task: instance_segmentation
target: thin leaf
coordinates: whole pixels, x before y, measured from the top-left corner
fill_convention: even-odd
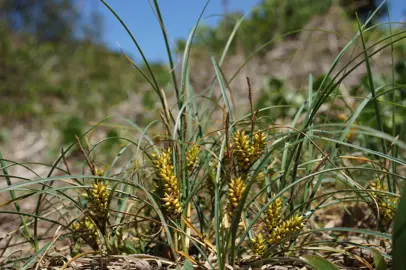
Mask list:
[[[104,1],[106,0],[100,0],[108,9],[117,19],[124,28],[131,39],[135,45],[143,60],[153,80],[153,84],[151,85],[160,98],[162,105],[163,103],[163,98],[159,91],[159,86],[155,76],[142,50],[137,41],[127,26],[117,13],[110,7],[111,6]]]
[[[230,124],[232,125],[234,124],[234,120],[231,106],[226,92],[227,88],[227,86],[223,76],[223,74],[219,65],[217,61],[213,56],[212,58],[212,62],[215,69],[215,72],[218,79],[222,95],[228,111],[230,115]]]
[[[154,0],[154,3],[156,10],[158,18],[161,28],[164,39],[170,66],[171,73],[175,91],[177,94],[178,96],[179,90],[177,84],[174,62],[173,61],[172,52],[171,52],[168,40],[169,40],[166,28],[165,27],[159,5],[157,0]]]
[[[393,232],[392,255],[393,260],[392,261],[392,266],[394,270],[402,270],[406,269],[406,258],[405,254],[406,246],[406,184],[403,188],[403,192],[395,216],[394,227]]]
[[[374,262],[375,270],[387,270],[388,267],[386,262],[382,254],[376,249],[372,249],[373,256]]]
[[[12,183],[9,176],[8,171],[6,167],[6,163],[4,161],[1,151],[0,152],[0,165],[4,174],[3,176],[5,179],[8,186],[10,186],[13,184]],[[27,223],[25,219],[22,215],[20,215],[20,219],[22,224],[23,225],[25,234],[27,235],[29,239],[32,239],[32,236],[30,231],[27,225]],[[15,190],[14,189],[10,189],[10,192],[9,192],[12,199],[13,202],[14,200],[14,205],[18,213],[22,213],[20,211],[20,207],[16,198]],[[37,248],[37,243],[35,240],[34,243],[35,248]]]
[[[40,256],[46,251],[48,250],[49,246],[53,244],[54,243],[50,242],[43,247],[27,261],[20,269],[23,270],[27,269],[32,264],[36,261],[36,259]]]
[[[376,92],[374,84],[373,77],[370,64],[370,58],[367,51],[364,37],[361,25],[357,15],[357,21],[359,29],[363,51],[365,56],[365,62],[367,70],[368,80],[372,97],[372,101],[374,105],[376,120],[379,128],[383,133],[383,125],[381,117],[380,110],[378,102],[376,98]],[[382,149],[384,153],[387,153],[385,141],[381,139],[382,145]],[[389,45],[393,46],[392,43]]]
[[[192,262],[190,260],[186,260],[182,268],[180,269],[185,270],[193,270],[194,268]]]
[[[305,255],[307,256],[300,257],[300,259],[317,270],[339,270],[339,268],[337,266],[326,259],[320,256],[316,255]]]

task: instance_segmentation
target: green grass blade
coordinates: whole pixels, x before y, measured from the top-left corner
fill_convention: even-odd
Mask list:
[[[406,246],[406,185],[404,185],[402,195],[394,218],[392,250],[392,266],[394,270],[401,270],[406,269],[406,258],[405,254]]]
[[[290,139],[285,142],[284,150],[282,156],[282,171],[284,172],[281,179],[280,184],[282,188],[286,186],[287,183],[286,180],[287,175],[289,167],[294,156],[294,152],[292,151],[290,155],[287,154],[289,154],[288,150],[290,146],[290,141],[294,132],[293,128],[294,129],[299,118],[305,108],[306,104],[302,104],[302,105],[298,110],[295,115],[295,116],[291,125],[292,129],[290,130],[288,134],[289,138]]]
[[[395,92],[392,92],[390,96],[393,105],[392,106],[392,135],[396,137],[396,123],[395,119],[396,113],[396,104],[395,100],[396,100]],[[391,77],[392,83],[392,88],[395,88],[395,62],[394,57],[395,53],[393,43],[391,45],[391,50],[392,78]],[[393,37],[392,30],[391,14],[390,10],[389,5],[387,5],[388,22],[389,28],[389,33],[392,38],[392,35]],[[395,192],[397,188],[396,186],[396,182],[392,180],[392,186],[389,187],[390,191]],[[396,157],[397,153],[397,150],[395,145],[391,152],[392,156]],[[397,168],[395,164],[392,163],[392,164],[391,168],[392,172],[396,173]],[[393,41],[391,37],[391,43]]]
[[[164,23],[159,6],[158,1],[156,0],[154,0],[154,6],[155,6],[162,32],[164,39],[166,49],[169,60],[171,75],[172,75],[172,79],[177,96],[179,96],[179,90],[178,88],[174,64],[171,50],[169,44],[168,40],[168,36]]]
[[[224,261],[222,245],[221,240],[223,237],[223,231],[221,226],[222,220],[222,215],[220,214],[221,208],[221,195],[220,197],[221,189],[220,178],[222,166],[221,161],[222,157],[223,159],[226,143],[225,137],[220,150],[219,156],[216,176],[215,183],[215,190],[214,211],[214,215],[215,237],[215,242],[219,268],[221,270],[225,270],[225,261]],[[224,131],[227,132],[229,131]]]
[[[215,71],[220,87],[223,99],[225,103],[230,116],[230,125],[232,125],[234,124],[234,120],[233,113],[227,94],[227,86],[223,76],[223,74],[219,65],[215,57],[211,57],[212,62],[215,69]]]
[[[185,88],[187,84],[187,72],[189,64],[190,53],[193,39],[201,19],[208,5],[211,0],[207,0],[205,5],[199,16],[199,17],[188,38],[186,44],[183,56],[183,58],[181,76],[181,91],[180,96],[177,96],[178,104],[178,105],[179,110],[182,106],[181,99],[182,99],[181,95],[185,93]]]
[[[242,24],[243,22],[248,16],[251,12],[252,11],[248,12],[237,21],[228,39],[221,56],[219,62],[220,67],[224,61],[224,60],[234,39],[236,35],[238,30]]]
[[[154,84],[152,85],[155,91],[158,95],[160,99],[162,104],[164,104],[163,102],[163,98],[159,90],[159,86],[154,74],[141,48],[133,35],[127,26],[122,20],[118,14],[104,1],[106,0],[100,0],[109,10],[117,19],[124,28],[131,39],[135,45],[141,56],[153,80]]]
[[[387,270],[388,268],[388,266],[381,252],[376,249],[372,249],[373,256],[374,262],[375,270]]]
[[[32,264],[36,262],[37,258],[41,256],[43,253],[47,251],[49,247],[54,243],[50,242],[45,245],[23,265],[20,269],[23,270],[28,269]]]
[[[313,267],[314,269],[319,270],[339,270],[339,269],[336,265],[324,258],[318,255],[306,255],[299,258],[307,264]]]
[[[376,98],[376,93],[371,69],[370,62],[368,54],[366,47],[364,36],[360,22],[357,16],[357,21],[363,50],[365,58],[365,63],[367,68],[367,72],[370,89],[370,90],[372,97],[372,101],[374,105],[375,110],[376,120],[379,128],[383,133],[383,125],[381,117],[380,110],[378,102]],[[383,153],[387,153],[385,141],[381,140],[382,145]],[[391,44],[390,42],[391,46],[393,46],[392,42]]]
[[[8,186],[12,186],[12,183],[8,172],[7,167],[4,161],[1,150],[0,152],[0,165],[4,174],[3,176]],[[29,237],[30,241],[32,238],[32,236],[30,231],[27,225],[26,221],[24,217],[20,215],[20,219],[24,229],[25,234]],[[16,200],[16,195],[14,190],[10,188],[9,192],[12,199],[12,200]],[[14,206],[15,206],[17,212],[19,213],[21,212],[20,205],[17,203],[19,202],[14,202]],[[38,247],[38,243],[37,243],[34,238],[34,245],[36,249]]]

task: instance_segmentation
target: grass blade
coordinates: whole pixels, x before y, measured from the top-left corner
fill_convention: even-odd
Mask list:
[[[406,269],[406,258],[405,254],[406,246],[406,185],[404,185],[402,195],[395,215],[393,231],[392,256],[392,266],[394,270],[401,270]]]
[[[301,257],[300,258],[300,259],[317,270],[339,270],[339,268],[335,265],[326,259],[320,256],[316,255],[309,255]]]
[[[118,14],[104,1],[106,0],[100,0],[109,10],[119,21],[122,26],[123,26],[127,33],[130,37],[135,45],[141,56],[153,80],[154,84],[152,86],[160,98],[162,105],[163,103],[163,98],[159,90],[159,86],[154,74],[141,48],[135,38],[130,31],[127,26],[122,20]]]
[[[35,263],[36,259],[42,255],[42,254],[48,250],[49,246],[53,244],[52,242],[51,242],[43,246],[35,255],[34,255],[19,269],[24,270],[28,268],[34,263]]]
[[[357,21],[363,50],[365,58],[365,63],[366,65],[369,84],[372,97],[372,101],[374,105],[375,110],[376,120],[379,128],[383,133],[383,125],[381,117],[380,110],[378,102],[376,98],[375,86],[374,85],[373,77],[370,64],[369,56],[367,51],[364,37],[361,25],[359,20],[357,16]],[[387,153],[385,141],[382,140],[382,148],[384,153]],[[393,46],[392,44],[391,42],[391,46]]]
[[[161,28],[164,39],[166,49],[169,60],[171,75],[172,73],[172,78],[175,90],[177,94],[177,97],[179,94],[179,90],[177,84],[175,69],[174,62],[173,64],[173,59],[168,40],[168,36],[163,20],[159,6],[158,1],[156,0],[154,0],[154,3],[156,10],[158,18]]]
[[[12,184],[11,180],[8,173],[7,167],[4,161],[1,151],[0,152],[0,165],[2,168],[4,174],[3,176],[5,179],[8,186],[11,186]],[[22,224],[24,228],[25,233],[30,240],[32,240],[32,237],[27,225],[26,221],[24,217],[20,215],[20,219]],[[16,200],[16,195],[14,190],[12,189],[11,188],[9,192],[12,199],[12,200]],[[20,213],[20,207],[17,201],[13,203],[15,207],[17,212]],[[37,249],[37,244],[38,243],[34,242],[34,245]]]
[[[215,57],[211,57],[213,65],[215,69],[216,76],[217,76],[221,91],[223,98],[230,116],[230,121],[231,127],[234,123],[234,121],[232,109],[226,92],[227,90],[227,88],[226,83],[224,79],[223,74],[219,65]]]
[[[381,252],[376,249],[372,249],[373,256],[375,268],[375,270],[387,270],[388,266]]]

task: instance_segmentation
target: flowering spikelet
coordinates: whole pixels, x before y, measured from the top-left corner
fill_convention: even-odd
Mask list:
[[[220,165],[220,173],[223,175],[225,172],[229,164],[230,158],[232,155],[228,150],[232,148],[232,144],[228,147],[227,148],[227,144],[224,149],[222,158],[219,161],[219,158],[215,156],[212,156],[209,162],[210,169],[216,174],[219,167]]]
[[[95,171],[96,176],[101,176],[99,177],[104,176],[105,173],[104,169],[98,168],[96,168]]]
[[[262,234],[260,232],[255,238],[251,240],[252,250],[254,254],[261,257],[264,253],[266,249],[266,243],[264,238]]]
[[[376,192],[378,193],[373,193],[373,196],[377,202],[379,209],[379,213],[384,225],[389,225],[392,221],[396,211],[396,206],[398,202],[398,198],[385,194],[380,193]],[[378,191],[387,191],[387,189],[385,185],[381,183],[382,182],[378,180],[370,184],[371,189]]]
[[[104,219],[108,213],[107,204],[108,204],[109,192],[107,189],[107,185],[105,183],[101,182],[98,182],[94,183],[90,194],[89,201],[89,210],[90,208],[92,214],[95,218],[96,219]]]
[[[199,156],[198,158],[199,150],[199,146],[196,144],[195,143],[192,147],[187,150],[186,155],[187,163],[187,167],[189,172],[192,172],[194,168],[198,165],[199,161]]]
[[[256,182],[258,183],[262,183],[264,182],[266,178],[265,178],[266,176],[264,172],[261,172],[257,174],[255,178]]]
[[[275,227],[279,224],[282,218],[282,200],[278,197],[269,205],[265,213],[264,224],[268,232],[271,233]]]
[[[291,236],[295,234],[300,232],[303,228],[304,227],[303,220],[303,216],[302,216],[295,215],[290,218],[289,219],[284,221],[273,229],[268,238],[268,243],[271,244],[277,244],[283,239]]]
[[[244,183],[240,176],[238,178],[231,180],[231,181],[228,186],[228,195],[229,209],[229,213],[231,217],[234,211],[237,207],[240,200],[246,188]]]
[[[210,170],[216,173],[218,168],[218,159],[214,157],[211,157],[209,161],[209,164]]]
[[[86,230],[85,234],[90,238],[95,238],[97,235],[94,224],[89,217],[86,217],[79,221],[75,221],[72,225],[73,229],[76,231]]]
[[[178,197],[171,194],[165,194],[163,198],[161,199],[165,202],[164,206],[167,213],[175,217],[179,215],[182,211],[182,208]]]
[[[176,217],[182,212],[182,208],[180,204],[180,194],[178,181],[175,174],[174,167],[172,163],[171,154],[171,150],[166,151],[162,151],[159,156],[153,155],[153,163],[156,171],[157,177],[156,181],[157,187],[157,192],[160,193],[161,200],[164,202],[164,206],[167,214]]]
[[[355,139],[357,135],[357,128],[355,127],[351,127],[347,134],[346,133],[346,138],[349,142],[353,142]]]
[[[256,133],[253,137],[253,142],[251,143],[249,136],[245,134],[245,131],[236,131],[233,138],[234,140],[234,145],[235,149],[234,152],[238,162],[239,166],[242,171],[247,171],[263,154],[265,148],[266,142],[266,135],[262,132]]]
[[[234,151],[238,163],[240,167],[243,171],[247,171],[251,165],[252,163],[253,148],[251,145],[249,137],[245,134],[245,131],[236,131],[234,135],[235,148]]]
[[[216,177],[216,172],[213,170],[209,170],[206,179],[206,186],[209,192],[209,195],[213,197],[215,196]]]
[[[95,225],[89,217],[84,217],[83,219],[79,221],[75,221],[72,225],[73,230],[78,233],[79,233],[80,237],[86,241],[92,248],[97,249],[100,244],[100,240],[98,236],[98,234],[95,228]]]
[[[259,159],[262,155],[264,152],[265,147],[266,143],[266,138],[265,133],[261,132],[259,132],[255,134],[253,140],[253,158],[255,161]]]
[[[375,181],[370,184],[371,189],[378,191],[387,191],[387,189],[384,184],[379,181],[379,179]],[[376,193],[377,197],[378,195],[379,194],[381,193]]]
[[[169,149],[165,151],[161,151],[160,155],[152,154],[153,159],[152,160],[153,164],[157,170],[163,169],[168,165],[172,165],[172,159],[171,150]]]

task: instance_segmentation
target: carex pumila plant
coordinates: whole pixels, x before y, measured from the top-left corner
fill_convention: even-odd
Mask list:
[[[331,207],[344,208],[361,199],[369,205],[385,231],[393,219],[397,202],[396,190],[398,179],[403,179],[399,167],[403,166],[404,143],[393,128],[393,134],[386,134],[382,123],[391,122],[396,127],[396,117],[382,121],[379,106],[398,104],[396,99],[380,103],[387,93],[398,89],[376,88],[368,67],[369,92],[363,100],[361,94],[355,100],[345,124],[330,123],[330,98],[335,91],[345,89],[344,79],[357,67],[369,62],[371,57],[401,38],[401,34],[394,34],[368,48],[356,43],[366,30],[367,22],[340,54],[316,90],[310,75],[306,101],[299,104],[287,104],[294,113],[288,112],[284,118],[273,122],[273,108],[282,104],[273,104],[267,108],[259,108],[262,114],[255,112],[253,92],[249,83],[249,107],[246,111],[232,107],[233,81],[243,67],[237,67],[237,73],[227,78],[221,67],[227,53],[228,45],[219,61],[214,56],[212,60],[215,77],[206,90],[192,87],[190,59],[190,52],[197,24],[186,43],[180,69],[175,67],[164,21],[157,1],[153,1],[154,11],[159,21],[168,53],[171,82],[166,85],[160,84],[136,39],[125,24],[106,2],[101,0],[121,23],[135,44],[143,62],[144,69],[133,63],[160,100],[160,121],[155,121],[144,130],[130,120],[125,122],[139,133],[136,140],[128,139],[112,162],[109,171],[99,171],[90,157],[102,142],[95,143],[85,151],[80,147],[87,169],[76,175],[58,167],[64,155],[56,162],[47,178],[33,180],[42,188],[13,199],[10,204],[40,193],[57,194],[63,205],[59,219],[54,222],[65,229],[77,245],[85,243],[98,253],[117,254],[148,253],[161,262],[184,263],[188,261],[196,266],[222,270],[240,266],[256,267],[262,263],[294,261],[305,263],[299,256],[304,254],[323,253],[323,247],[313,247],[314,240],[330,228],[322,228],[324,220],[317,213]],[[379,121],[379,131],[362,125],[361,113],[370,101],[374,106],[374,113]],[[371,160],[376,159],[374,166],[366,165],[351,167],[341,162],[346,158],[352,158],[354,150],[363,152]],[[346,257],[355,245],[350,241],[342,242],[338,235],[333,241],[322,239],[328,255],[332,246],[343,245]],[[63,194],[49,184],[56,180],[72,181],[76,196]],[[358,182],[378,173],[390,174],[386,184],[380,180],[369,185],[369,191],[361,189]],[[342,67],[338,64],[352,44],[364,48]],[[345,231],[345,238],[359,233],[375,237],[388,237],[364,231],[359,228],[338,228],[334,233]],[[16,183],[9,181],[3,193],[31,186],[31,181]],[[27,220],[47,219],[39,206],[35,215],[29,214]],[[244,18],[240,18],[227,44],[231,44]],[[357,123],[357,137],[347,140],[353,123]],[[68,173],[59,179],[51,172],[57,168]],[[334,101],[346,103],[344,95],[334,94]],[[44,247],[31,257],[33,261],[43,255]],[[214,119],[218,108],[224,117],[223,121]],[[389,159],[392,167],[375,166]],[[393,151],[377,150],[380,143],[382,150],[393,144]],[[36,225],[32,239],[40,239]],[[151,129],[160,136],[151,138],[149,133]],[[372,200],[358,194],[371,193]],[[214,96],[218,87],[220,91],[219,100]],[[28,232],[31,225],[23,224]],[[346,189],[342,192],[340,185],[345,185]],[[367,260],[358,260],[366,265]],[[4,172],[7,165],[1,165]],[[386,252],[384,258],[391,258]]]
[[[81,214],[72,224],[72,228],[76,239],[82,239],[94,249],[97,250],[105,250],[110,249],[108,242],[108,238],[110,237],[109,222],[110,213],[109,210],[109,201],[111,201],[111,197],[110,188],[107,181],[100,178],[105,176],[105,170],[95,165],[95,163],[91,161],[89,152],[84,149],[80,141],[77,136],[77,144],[85,159],[89,169],[95,178],[91,179],[92,182],[89,188],[85,188],[79,195],[79,201],[83,203],[82,208],[83,209]],[[87,149],[90,149],[87,140]]]

